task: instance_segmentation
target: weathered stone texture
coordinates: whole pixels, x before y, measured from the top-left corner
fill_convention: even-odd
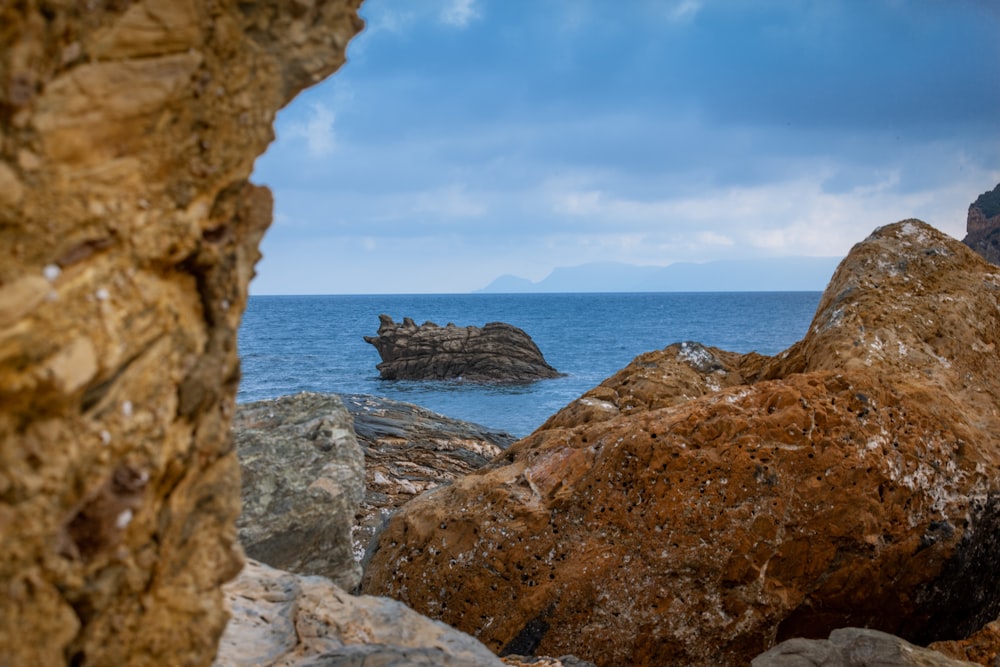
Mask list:
[[[369,596],[352,596],[322,577],[293,575],[250,560],[238,578],[226,586],[227,598],[233,610],[233,619],[223,637],[215,667],[360,667],[373,666],[398,667],[503,667],[503,663],[483,645],[468,635],[420,615],[394,600]]]
[[[353,418],[355,434],[364,451],[365,463],[365,494],[357,515],[352,538],[356,557],[362,561],[372,539],[390,514],[421,492],[448,483],[485,465],[513,443],[515,438],[508,433],[487,428],[474,423],[452,419],[412,404],[368,395],[343,395],[342,399]]]
[[[254,161],[271,139],[273,114],[299,90],[331,73],[343,63],[346,43],[359,30],[356,0],[322,2],[151,0],[132,2],[26,2],[0,4],[0,545],[0,664],[21,665],[208,665],[226,619],[219,586],[238,571],[241,560],[233,523],[238,511],[238,469],[228,430],[239,372],[234,342],[261,236],[270,221],[270,194],[246,182]]]
[[[361,572],[351,540],[353,524],[365,491],[364,455],[354,434],[352,418],[337,395],[304,393],[238,406],[233,424],[236,446],[242,472],[242,512],[237,523],[240,541],[248,556],[276,568],[300,574],[325,576],[342,588],[350,590],[359,584]]]
[[[389,315],[381,314],[377,336],[366,336],[364,340],[377,349],[382,360],[377,366],[382,378],[389,380],[428,380],[457,379],[475,382],[522,383],[561,376],[559,372],[547,363],[538,347],[523,329],[501,322],[490,322],[481,328],[476,326],[458,327],[451,323],[443,327],[429,321],[418,326],[411,318],[404,318],[402,323],[395,323]]]
[[[960,244],[917,220],[882,227],[854,248],[835,273],[804,339],[776,357],[742,356],[688,343],[644,355],[509,449],[504,460],[411,501],[389,522],[366,574],[363,591],[389,595],[478,637],[497,652],[574,654],[602,665],[743,665],[784,638],[825,637],[838,626],[872,627],[918,643],[964,637],[1000,615],[1000,594],[993,582],[1000,552],[1000,356],[1000,271]]]

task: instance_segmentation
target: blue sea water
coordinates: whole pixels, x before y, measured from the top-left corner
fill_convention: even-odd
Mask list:
[[[417,404],[450,417],[472,421],[523,437],[562,407],[629,363],[637,355],[687,339],[737,352],[756,351],[766,355],[778,353],[805,335],[821,295],[817,292],[741,293],[655,293],[303,296],[251,296],[238,337],[243,374],[237,401],[247,402],[305,391],[372,394]],[[379,313],[386,313],[398,322],[409,316],[419,323],[429,320],[438,324],[477,325],[499,320],[522,328],[532,337],[549,363],[567,376],[526,385],[491,386],[451,381],[381,381],[376,367],[380,355],[362,337],[377,333]]]

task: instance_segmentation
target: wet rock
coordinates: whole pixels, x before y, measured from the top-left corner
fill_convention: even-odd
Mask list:
[[[743,665],[785,638],[828,636],[836,627],[872,627],[920,644],[966,636],[1000,616],[1000,593],[992,583],[1000,562],[1000,399],[994,387],[1000,386],[1000,272],[963,245],[918,221],[910,220],[878,229],[847,256],[831,280],[805,338],[773,359],[681,344],[644,356],[567,408],[485,468],[412,500],[390,520],[365,576],[364,591],[389,595],[474,635],[495,651],[555,655],[569,652],[600,665]]]
[[[0,2],[0,340],[0,663],[15,665],[206,665],[226,622],[220,585],[236,574],[242,562],[233,523],[239,511],[238,465],[228,430],[239,376],[236,335],[263,232],[271,221],[271,193],[247,182],[255,160],[273,139],[273,116],[303,88],[329,75],[343,63],[347,42],[361,29],[357,0],[314,2],[155,0],[82,2]]]
[[[488,323],[482,328],[474,326],[458,327],[452,324],[442,327],[430,322],[418,326],[408,317],[400,324],[395,323],[389,315],[379,316],[380,324],[377,336],[366,336],[364,340],[376,347],[382,360],[377,366],[383,380],[425,380],[458,379],[475,382],[519,383],[557,377],[561,374],[546,362],[537,346],[523,330],[508,324],[497,322]]]
[[[792,639],[784,642],[752,660],[751,667],[971,667],[974,663],[954,659],[938,652],[913,645],[895,636],[874,630],[855,628],[833,630],[828,639]]]
[[[364,496],[364,456],[354,434],[352,418],[337,395],[304,392],[297,395],[239,405],[233,421],[233,430],[242,473],[243,510],[237,522],[240,540],[248,556],[276,568],[300,574],[323,575],[349,591],[359,583],[361,571],[351,541],[352,529],[359,506]]]

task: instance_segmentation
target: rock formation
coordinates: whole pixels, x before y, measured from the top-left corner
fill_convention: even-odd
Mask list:
[[[360,582],[361,570],[350,540],[355,517],[365,492],[364,456],[355,436],[351,417],[338,396],[310,393],[300,394],[238,406],[233,423],[233,430],[242,473],[242,512],[237,523],[239,538],[248,556],[279,569],[301,574],[326,576],[340,587],[351,590]]]
[[[377,366],[383,380],[425,380],[458,379],[474,382],[521,383],[561,376],[558,372],[546,362],[537,346],[523,330],[508,324],[497,322],[488,323],[482,328],[471,326],[461,328],[449,323],[445,328],[428,321],[418,327],[411,318],[405,318],[401,324],[395,323],[389,315],[381,314],[377,337],[366,336],[365,340],[377,349],[382,360]]]
[[[988,624],[983,628],[970,636],[959,640],[947,640],[932,643],[929,648],[961,660],[966,660],[990,667],[996,667],[1000,662],[1000,618]]]
[[[1000,272],[965,246],[914,219],[878,229],[851,251],[834,274],[805,338],[774,358],[737,355],[688,343],[644,355],[505,452],[504,460],[411,501],[390,520],[364,578],[365,592],[387,594],[469,633],[501,653],[570,652],[601,665],[743,665],[778,642],[795,637],[825,637],[837,627],[872,627],[919,644],[967,636],[1000,615],[1000,594],[993,575],[1000,566],[1000,395],[1000,356]]]
[[[329,75],[343,63],[346,44],[362,25],[355,12],[360,0],[255,1],[136,0],[132,2],[25,2],[0,4],[0,444],[0,646],[1,662],[12,665],[208,665],[226,621],[220,585],[239,571],[241,559],[234,528],[239,496],[238,467],[228,430],[238,378],[236,334],[261,236],[270,221],[270,193],[246,182],[254,161],[271,140],[273,115],[301,89]]]
[[[412,404],[368,395],[343,395],[342,399],[353,419],[355,432],[365,454],[365,494],[358,511],[352,539],[356,557],[361,561],[372,538],[392,512],[418,494],[449,482],[484,466],[512,444],[515,438],[507,433],[486,428],[476,424],[446,417]]]
[[[232,428],[242,471],[243,511],[237,523],[239,538],[249,556],[276,568],[299,574],[326,576],[346,590],[353,590],[360,580],[360,563],[371,539],[390,513],[417,494],[480,468],[514,442],[514,436],[433,413],[416,405],[367,395],[337,395],[303,392],[299,394],[237,406]]]
[[[915,646],[892,635],[874,630],[855,628],[833,630],[828,639],[792,639],[784,642],[751,661],[751,667],[867,667],[876,665],[890,667],[973,667],[977,664],[951,658],[935,651]]]
[[[368,596],[354,597],[322,577],[297,576],[250,560],[238,578],[226,586],[226,594],[234,615],[222,639],[215,667],[304,667],[321,665],[325,667],[364,667],[369,664],[390,667],[503,667],[504,663],[472,637],[416,613],[394,600]]]
[[[990,262],[994,264],[1000,264],[1000,183],[993,190],[982,194],[969,206],[967,221],[967,236],[963,239],[964,243],[980,254]]]

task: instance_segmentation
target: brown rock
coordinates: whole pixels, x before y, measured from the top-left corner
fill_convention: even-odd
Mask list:
[[[220,585],[238,571],[241,560],[233,524],[238,511],[238,468],[228,429],[238,377],[236,334],[261,236],[270,221],[270,193],[246,182],[254,161],[271,140],[273,115],[300,90],[340,67],[347,42],[361,27],[355,0],[307,3],[164,0],[48,4],[29,0],[0,5],[0,445],[0,663],[14,665],[208,665],[226,620]]]
[[[365,466],[364,475],[365,493],[356,517],[353,530],[354,553],[359,561],[363,559],[371,539],[395,510],[420,493],[447,483],[484,466],[512,444],[515,438],[508,433],[487,428],[473,423],[452,419],[412,404],[369,395],[343,395],[342,399],[353,420],[354,431],[364,452]]]
[[[458,379],[474,382],[519,383],[557,377],[561,375],[545,361],[539,349],[523,330],[508,324],[497,322],[488,323],[482,328],[471,326],[461,328],[451,324],[441,327],[430,321],[417,326],[411,318],[405,318],[401,324],[395,323],[390,316],[382,314],[377,337],[366,336],[365,341],[376,347],[383,361],[376,366],[384,380],[425,380]]]
[[[1000,184],[993,190],[982,194],[969,206],[967,221],[967,236],[963,239],[964,243],[980,254],[993,264],[1000,264]]]
[[[1000,461],[1000,363],[994,343],[1000,338],[1000,272],[960,244],[917,220],[882,227],[851,251],[830,281],[806,338],[774,358],[735,355],[694,345],[678,345],[642,357],[508,450],[504,460],[409,502],[386,527],[363,584],[364,591],[389,595],[474,635],[500,653],[573,653],[601,665],[743,665],[784,638],[825,637],[837,627],[860,626],[891,632],[916,643],[965,636],[997,617],[1000,600],[992,575],[1000,565],[1000,483],[995,472]]]
[[[980,630],[965,639],[935,642],[928,647],[958,659],[971,661],[989,667],[996,667],[1000,658],[1000,619],[988,624]]]

